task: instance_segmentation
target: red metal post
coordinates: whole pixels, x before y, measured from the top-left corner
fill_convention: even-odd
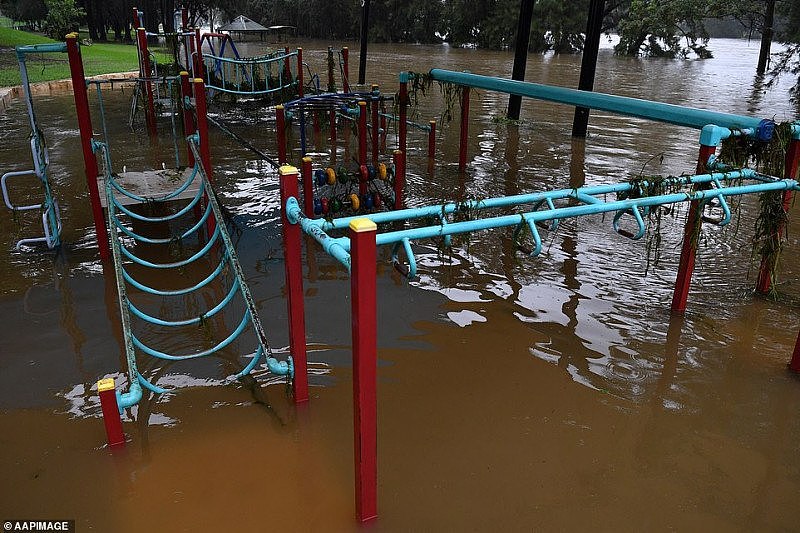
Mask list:
[[[199,28],[195,28],[194,46],[195,50],[194,63],[194,77],[203,79],[205,78],[203,58],[202,47],[202,40],[200,30]]]
[[[83,153],[85,173],[101,260],[106,262],[110,257],[110,253],[107,229],[100,200],[97,178],[98,174],[97,160],[92,148],[92,140],[93,132],[89,107],[86,83],[77,33],[73,33],[68,35],[66,40],[74,97]]]
[[[282,165],[287,163],[287,147],[285,121],[285,111],[284,106],[280,104],[276,106],[276,132],[278,155],[278,162]]]
[[[800,142],[796,139],[792,139],[787,149],[785,157],[785,163],[784,178],[789,179],[797,179],[798,168],[800,165]],[[769,292],[772,280],[770,274],[771,268],[767,256],[763,256],[761,261],[758,278],[756,285],[756,291],[765,294]],[[783,191],[782,204],[784,212],[787,212],[791,206],[793,195],[793,191]],[[775,239],[780,240],[783,234],[783,224],[778,229]]]
[[[201,158],[201,162],[209,182],[213,184],[213,169],[211,161],[209,131],[208,127],[207,114],[206,96],[203,79],[199,78],[194,78],[194,84],[196,120],[197,132],[199,136],[199,149]],[[213,213],[208,216],[206,227],[208,238],[212,236],[216,227],[216,221]],[[208,201],[207,197],[207,193],[204,193],[204,201],[206,205]]]
[[[185,69],[191,69],[190,58],[191,57],[190,50],[190,44],[191,38],[184,35],[180,36],[183,41],[184,47]],[[188,29],[188,11],[185,7],[181,7],[181,24],[180,33],[186,33]]]
[[[359,101],[358,104],[359,108],[358,129],[358,141],[359,151],[358,158],[359,166],[363,168],[366,164],[367,156],[367,118],[366,101]],[[363,172],[359,168],[359,194],[362,195],[366,194],[367,190],[367,182],[363,176]]]
[[[377,517],[377,343],[376,290],[376,224],[369,219],[361,218],[350,222],[351,259],[351,307],[353,362],[354,441],[356,514],[359,521],[365,522]]]
[[[697,201],[691,201],[689,207],[689,211],[685,227],[678,272],[674,290],[671,309],[673,313],[681,314],[685,311],[695,260],[697,242],[692,242],[698,224],[703,224],[698,214],[699,205]],[[709,157],[716,152],[716,146],[701,145],[697,167],[697,174],[706,172],[706,167]]]
[[[393,160],[395,169],[394,182],[394,189],[395,197],[394,210],[401,209],[403,204],[403,196],[405,185],[406,162],[405,153],[397,149],[393,154]]]
[[[459,170],[464,171],[466,167],[467,157],[468,136],[469,122],[469,111],[470,87],[462,87],[461,96],[460,138],[459,157]]]
[[[349,74],[349,47],[343,47],[341,51],[343,64],[343,89],[344,93],[350,93]]]
[[[141,22],[138,14],[139,12],[137,7],[133,7],[132,10],[133,19],[133,23],[132,27],[135,29],[139,28],[141,26]]]
[[[408,96],[408,91],[407,74],[405,78],[402,73],[399,91],[399,109],[398,140],[399,150],[405,154],[407,145],[407,118]]]
[[[304,212],[307,217],[314,218],[313,203],[313,180],[312,159],[309,157],[303,157],[302,160],[301,173],[303,188],[303,196]]]
[[[370,102],[371,113],[372,117],[372,134],[371,138],[372,144],[372,165],[377,168],[379,152],[379,136],[380,132],[379,123],[379,105],[378,98],[374,96],[375,92],[379,89],[377,85],[373,85],[373,97]]]
[[[181,82],[181,93],[182,101],[180,107],[183,119],[184,136],[187,137],[195,133],[196,129],[192,112],[183,105],[183,101],[187,98],[191,98],[192,91],[189,79],[189,73],[185,71],[180,72]],[[195,162],[193,154],[187,143],[187,156],[188,166],[193,167]]]
[[[288,58],[290,51],[288,47],[285,47],[284,50],[285,56],[283,64],[284,64],[284,85],[288,85],[291,81],[292,77],[291,78],[291,73],[290,66]]]
[[[297,69],[298,91],[298,96],[302,99],[304,96],[304,86],[303,61],[302,56],[303,49],[298,47],[297,52]]]
[[[125,441],[120,414],[116,397],[115,383],[113,378],[108,378],[97,381],[97,384],[108,445],[112,447],[124,445]]]
[[[188,27],[188,12],[187,8],[183,7],[182,6],[180,10],[181,12],[181,30],[185,32]]]
[[[290,224],[287,217],[285,208],[287,200],[292,197],[298,198],[298,170],[294,167],[285,165],[279,168],[281,208],[281,222],[283,242],[287,301],[289,320],[290,352],[293,358],[295,375],[293,384],[295,404],[308,401],[307,364],[302,275],[301,240],[301,230],[299,224]]]
[[[428,159],[435,159],[436,142],[436,120],[430,120],[429,123],[428,153]]]
[[[790,370],[795,372],[800,373],[800,334],[798,336],[793,353],[793,355],[789,365]]]
[[[146,79],[144,83],[146,99],[146,121],[149,132],[151,136],[157,135],[156,117],[154,104],[152,82],[149,80],[150,76],[150,61],[148,49],[146,33],[144,28],[137,28],[137,36],[140,53],[140,76]]]

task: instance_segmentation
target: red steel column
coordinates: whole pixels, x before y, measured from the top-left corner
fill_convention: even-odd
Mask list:
[[[313,204],[313,180],[312,159],[309,157],[303,157],[302,160],[301,173],[303,188],[303,198],[304,212],[306,216],[312,218],[314,217]]]
[[[372,141],[372,162],[374,167],[377,169],[379,152],[379,135],[380,131],[379,122],[379,117],[378,98],[373,97],[370,102],[372,121],[372,133],[371,137]],[[378,90],[378,86],[373,84],[373,92]]]
[[[790,370],[795,372],[800,373],[800,334],[798,336],[793,353],[793,355],[789,365]]]
[[[459,163],[459,170],[464,171],[466,167],[467,155],[469,120],[469,105],[470,91],[469,87],[462,87],[461,100],[460,134]]]
[[[199,149],[201,158],[201,162],[207,176],[209,183],[213,184],[213,170],[211,160],[208,124],[207,117],[206,95],[204,85],[202,78],[194,78],[195,105],[197,126],[197,130],[199,137]],[[208,238],[212,236],[216,227],[216,220],[212,212],[207,219],[206,227]],[[204,200],[206,207],[208,204],[207,193],[204,193]]]
[[[87,93],[85,77],[77,33],[70,33],[66,39],[74,97],[83,153],[85,173],[101,260],[106,262],[110,257],[108,234],[99,194],[99,189],[97,181],[98,171],[97,160],[92,148],[92,141],[93,131]]]
[[[278,154],[278,162],[282,165],[287,163],[287,147],[285,121],[285,111],[283,105],[280,104],[276,106],[276,134]]]
[[[341,51],[342,55],[343,65],[343,93],[350,93],[349,74],[349,47],[343,47]]]
[[[399,109],[398,140],[399,150],[405,154],[407,145],[407,120],[408,92],[407,73],[401,73],[401,79],[399,91]]]
[[[298,47],[297,52],[297,70],[298,90],[298,94],[299,98],[304,98],[304,89],[303,85],[304,81],[302,53],[303,49]]]
[[[190,47],[189,43],[191,39],[184,35],[181,35],[181,40],[182,38],[184,46],[185,68],[191,68],[190,61]],[[188,28],[188,11],[185,7],[181,7],[180,11],[181,13],[181,24],[180,33],[186,33]]]
[[[281,208],[281,222],[284,252],[285,272],[289,326],[290,352],[293,358],[295,375],[293,383],[295,404],[308,401],[307,362],[302,276],[301,231],[299,224],[290,224],[286,215],[286,202],[290,197],[298,198],[298,171],[295,167],[284,165],[279,168]]]
[[[140,27],[141,26],[141,22],[138,15],[138,10],[137,6],[132,8],[133,22],[133,28],[135,29]]]
[[[797,179],[798,168],[800,165],[800,141],[796,139],[792,139],[786,151],[784,177],[786,179]],[[768,293],[771,287],[770,271],[771,269],[766,256],[763,256],[761,261],[758,278],[756,285],[756,291],[764,294]],[[784,191],[782,201],[783,209],[786,213],[791,206],[793,195],[793,191]],[[783,230],[783,225],[780,226],[775,237],[778,241],[782,238]]]
[[[393,160],[395,169],[394,182],[395,203],[394,208],[395,210],[402,209],[403,201],[403,196],[405,184],[406,162],[405,153],[397,149],[393,154]]]
[[[146,121],[149,132],[152,137],[157,134],[155,109],[154,106],[152,82],[149,80],[150,76],[150,62],[148,50],[147,39],[145,29],[141,27],[137,29],[137,38],[141,56],[140,76],[148,80],[144,84],[147,101],[146,114]]]
[[[291,80],[291,73],[289,61],[288,57],[290,52],[289,48],[285,46],[284,51],[285,56],[283,61],[284,69],[284,85],[290,84]]]
[[[194,66],[195,70],[194,77],[203,79],[205,78],[202,48],[202,40],[200,30],[199,28],[195,28],[195,37],[194,35],[195,42],[194,49],[195,47]]]
[[[97,384],[103,416],[103,419],[106,432],[108,445],[112,447],[124,445],[125,441],[120,414],[116,397],[115,383],[113,378],[107,378],[98,381]]]
[[[698,224],[703,224],[698,214],[699,202],[691,201],[685,227],[678,272],[674,290],[671,309],[673,313],[681,314],[685,311],[695,261],[696,249],[696,243],[692,243],[692,236],[695,232]],[[697,174],[706,172],[706,167],[709,157],[716,153],[716,146],[701,145],[697,168]]]
[[[358,104],[359,108],[358,129],[358,145],[359,149],[358,160],[360,168],[359,169],[359,194],[362,195],[366,194],[367,190],[367,179],[363,176],[367,158],[367,124],[366,101],[359,101]]]
[[[436,120],[430,120],[429,123],[428,153],[428,159],[435,159],[436,133]]]
[[[180,107],[183,119],[184,136],[187,137],[195,133],[196,129],[192,112],[183,105],[186,98],[191,98],[192,91],[189,79],[189,73],[185,71],[180,72],[181,82],[181,95],[182,101]],[[187,159],[189,168],[195,165],[194,155],[189,147],[188,149],[188,140],[187,145],[188,155]]]
[[[351,221],[349,235],[351,242],[351,310],[353,357],[354,446],[356,513],[359,521],[365,522],[377,517],[377,349],[376,284],[376,224],[368,219],[362,218]]]

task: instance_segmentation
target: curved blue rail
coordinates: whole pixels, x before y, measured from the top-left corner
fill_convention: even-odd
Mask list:
[[[257,341],[249,362],[234,376],[239,377],[251,373],[263,357],[271,373],[293,377],[293,360],[279,361],[274,358],[241,269],[235,249],[225,226],[223,214],[201,162],[197,147],[200,138],[195,135],[188,138],[196,163],[189,177],[172,192],[155,198],[145,198],[129,192],[119,183],[111,170],[111,162],[107,143],[93,142],[94,150],[103,154],[107,216],[120,307],[130,388],[126,393],[117,393],[120,411],[141,401],[143,388],[159,395],[167,390],[148,380],[138,371],[137,353],[167,361],[177,361],[215,356],[232,344],[248,329],[255,333]],[[135,334],[132,327],[132,318],[162,329],[168,336],[176,328],[201,325],[230,307],[234,301],[244,302],[244,310],[238,325],[210,348],[188,353],[170,353],[162,348],[146,343]],[[196,294],[214,282],[226,285],[225,296],[198,316],[177,320],[151,315],[133,302],[128,293],[128,286],[144,294],[165,298]],[[151,272],[185,267],[195,264],[205,264],[216,253],[219,257],[215,267],[200,281],[184,288],[166,290],[152,287],[138,280],[122,263],[126,260]],[[172,199],[193,180],[200,180],[198,191],[185,205],[174,212],[163,216],[144,216],[122,205],[117,194],[145,203],[160,202]],[[140,257],[131,243],[138,242],[169,247],[195,236],[206,241],[202,247],[179,260],[168,263],[153,262]],[[185,230],[178,230],[172,238],[152,238],[144,236],[127,224],[125,220],[179,225],[193,209],[200,209],[203,202],[202,215]],[[216,223],[212,233],[205,239],[207,223]],[[127,245],[123,242],[123,238],[131,239]]]
[[[296,64],[297,52],[280,52],[257,57],[247,58],[228,58],[211,54],[203,54],[205,81],[206,88],[231,94],[250,96],[261,96],[296,88],[298,75]],[[288,70],[290,74],[288,78],[284,75]]]

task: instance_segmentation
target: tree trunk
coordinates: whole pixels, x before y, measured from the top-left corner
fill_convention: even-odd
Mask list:
[[[767,0],[767,4],[764,19],[764,25],[762,31],[761,44],[756,72],[758,76],[763,76],[769,61],[771,44],[773,35],[773,29],[775,5],[775,0]]]

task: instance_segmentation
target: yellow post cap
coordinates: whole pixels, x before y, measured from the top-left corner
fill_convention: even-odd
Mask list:
[[[283,104],[278,104],[276,107],[276,109],[284,109],[284,108]]]
[[[184,75],[188,76],[188,71],[184,70],[182,70],[179,74],[180,76],[184,76]]]
[[[312,158],[308,156],[304,156],[302,159],[303,162],[311,162],[312,160]]]
[[[354,231],[357,232],[377,231],[377,225],[371,219],[367,218],[358,218],[353,220],[349,224],[349,228]]]
[[[358,101],[358,105],[361,106],[366,106],[367,104],[367,102],[363,100],[359,100],[361,101]]]
[[[77,39],[79,36],[78,32],[71,32],[66,35],[67,40],[68,39],[72,38]]]
[[[279,169],[279,174],[282,176],[294,174],[298,174],[299,172],[297,168],[293,166],[289,165],[282,165]]]
[[[193,79],[194,83],[202,83],[205,81],[201,78],[195,78]]]
[[[110,390],[114,390],[115,386],[114,378],[106,378],[100,380],[97,382],[98,392],[104,392]]]

